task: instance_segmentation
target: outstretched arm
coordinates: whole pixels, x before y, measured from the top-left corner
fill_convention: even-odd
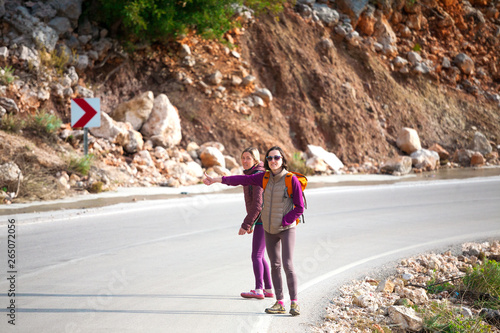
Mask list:
[[[254,185],[262,187],[262,180],[264,176],[264,173],[260,173],[249,175],[238,175],[232,176],[216,177],[212,177],[208,176],[205,171],[205,177],[202,182],[207,185],[211,185],[215,183],[221,183],[232,186],[243,185]]]
[[[203,179],[203,183],[208,186],[211,185],[215,183],[220,183],[222,182],[222,178],[220,177],[212,177],[208,176],[206,172],[205,173],[205,178]]]

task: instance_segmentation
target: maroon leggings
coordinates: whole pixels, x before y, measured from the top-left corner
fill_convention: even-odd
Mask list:
[[[293,252],[295,245],[296,228],[294,227],[281,232],[277,234],[271,234],[265,231],[266,248],[270,261],[272,281],[274,288],[277,301],[278,300],[284,300],[283,292],[281,272],[282,258],[283,260],[283,266],[286,276],[288,288],[291,300],[297,300],[297,277],[293,265]]]

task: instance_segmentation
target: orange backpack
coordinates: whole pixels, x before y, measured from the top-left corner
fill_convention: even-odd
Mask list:
[[[304,191],[307,186],[307,177],[302,174],[297,172],[293,172],[289,171],[285,176],[285,185],[287,189],[288,196],[293,199],[292,178],[294,174],[299,181],[301,185],[302,193],[304,201],[304,208],[307,208],[307,203],[305,198]],[[270,177],[270,172],[271,171],[267,170],[263,178],[263,187],[264,192]],[[297,217],[296,224],[302,221],[305,224],[303,213],[298,219]]]

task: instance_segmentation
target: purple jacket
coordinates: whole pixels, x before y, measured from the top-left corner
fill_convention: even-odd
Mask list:
[[[295,207],[288,213],[283,216],[282,223],[283,226],[287,226],[295,222],[302,214],[304,210],[304,205],[301,185],[299,181],[296,177],[292,177],[293,202]],[[258,186],[262,188],[263,182],[263,178],[266,173],[256,173],[258,174],[246,175],[242,175],[228,176],[222,177],[222,183],[227,185],[234,186],[241,185],[245,186],[250,185],[254,185]]]
[[[248,231],[251,227],[253,223],[257,218],[262,208],[263,196],[262,198],[263,191],[262,187],[250,185],[243,187],[247,215],[242,223],[241,228]],[[265,171],[263,162],[259,162],[259,163],[251,168],[243,171],[245,175],[249,175],[257,173],[264,173]],[[263,223],[259,217],[258,223]]]

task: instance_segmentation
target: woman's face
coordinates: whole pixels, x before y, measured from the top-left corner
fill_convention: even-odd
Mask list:
[[[283,162],[282,157],[279,151],[277,150],[273,150],[269,152],[267,157],[266,157],[268,164],[270,168],[273,173],[279,172],[282,166]]]
[[[253,157],[249,152],[244,152],[241,157],[241,161],[242,165],[245,170],[251,168],[256,162]]]

